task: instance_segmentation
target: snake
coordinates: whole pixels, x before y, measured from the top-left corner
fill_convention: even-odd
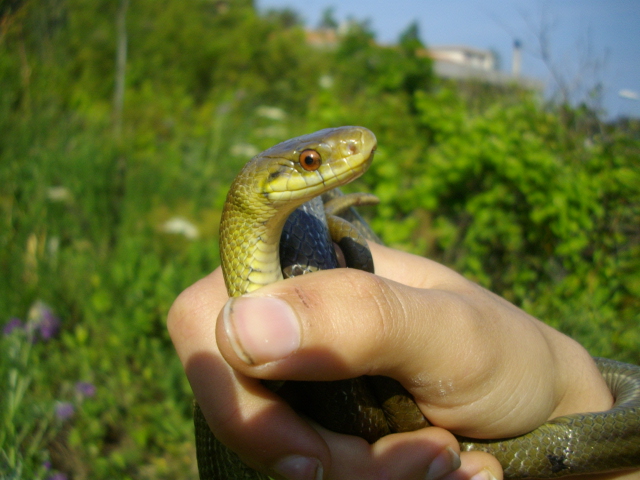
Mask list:
[[[257,155],[247,163],[232,183],[223,211],[220,227],[220,256],[225,283],[230,297],[239,296],[283,279],[283,270],[287,276],[337,266],[332,240],[355,257],[359,268],[374,271],[365,240],[379,241],[352,207],[368,199],[360,195],[343,195],[335,189],[361,176],[371,163],[377,144],[375,134],[363,127],[348,126],[322,130],[282,142]],[[612,472],[640,466],[640,367],[602,358],[594,359],[614,398],[614,404],[608,411],[566,415],[552,419],[526,434],[506,439],[477,439],[458,437],[461,451],[480,450],[494,455],[503,467],[505,478],[552,478],[583,473]],[[278,382],[268,387],[279,392],[294,391],[290,397],[296,408],[331,430],[360,436],[371,443],[389,433],[415,430],[430,425],[407,390],[398,382],[387,377],[366,376],[360,378],[329,382]],[[199,406],[195,402],[194,415],[197,463],[201,480],[268,480],[268,476],[245,465],[237,455],[216,439],[210,429]],[[291,251],[304,259],[296,258],[284,266],[280,257],[289,256]],[[327,201],[325,207],[320,199],[322,194]]]

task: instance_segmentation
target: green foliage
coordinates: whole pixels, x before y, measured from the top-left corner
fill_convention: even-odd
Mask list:
[[[232,177],[250,156],[284,139],[330,126],[360,123],[378,135],[379,147],[371,170],[353,190],[369,189],[381,198],[381,206],[367,211],[374,227],[389,244],[442,261],[581,341],[594,354],[638,362],[640,178],[640,135],[633,121],[606,126],[588,108],[545,110],[527,91],[472,83],[453,85],[433,79],[430,60],[419,56],[419,31],[410,24],[396,47],[381,47],[365,22],[354,22],[334,47],[312,48],[295,14],[285,11],[257,15],[250,0],[232,2],[143,0],[130,3],[127,19],[128,54],[122,138],[114,136],[112,103],[115,80],[117,2],[77,0],[25,0],[0,7],[0,254],[0,326],[15,317],[27,320],[0,338],[0,478],[47,478],[57,470],[81,478],[195,478],[190,390],[164,327],[167,311],[178,293],[218,265],[217,232],[221,208]],[[43,338],[44,318],[60,317],[57,332]],[[95,385],[94,395],[84,394],[78,381]],[[327,11],[324,28],[336,26],[331,12]],[[71,416],[59,415],[62,407],[73,409]]]
[[[351,22],[348,31],[337,48],[335,73],[338,86],[337,92],[344,101],[358,94],[365,93],[370,100],[381,94],[390,93],[399,94],[403,92],[411,96],[419,88],[428,89],[432,80],[431,60],[427,58],[418,56],[417,51],[421,46],[416,32],[410,28],[403,36],[399,47],[383,47],[374,42],[374,36],[366,22]]]

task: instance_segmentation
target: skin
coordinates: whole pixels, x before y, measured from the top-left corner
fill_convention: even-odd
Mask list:
[[[181,293],[168,315],[168,329],[196,397],[214,434],[251,466],[278,478],[302,479],[315,477],[317,464],[322,464],[324,479],[423,479],[438,457],[451,459],[450,450],[460,453],[453,433],[484,438],[501,438],[530,430],[558,415],[610,409],[613,400],[589,354],[579,344],[502,299],[434,261],[371,244],[377,275],[349,269],[319,272],[268,285],[235,301],[233,308],[223,309],[228,299],[220,268]],[[261,384],[259,379],[286,380],[334,380],[376,374],[396,378],[411,392],[424,414],[437,426],[413,432],[390,435],[371,445],[359,438],[332,433],[296,414],[287,404]],[[246,324],[281,315],[272,299],[284,301],[292,309],[299,329],[299,343],[276,346],[266,354],[250,355],[238,345],[236,323]],[[460,468],[451,473],[441,472],[439,478],[453,480],[502,478],[502,468],[492,456],[481,452],[462,452]],[[640,480],[640,470],[624,473],[578,476],[570,478]],[[295,469],[282,460],[299,459]]]

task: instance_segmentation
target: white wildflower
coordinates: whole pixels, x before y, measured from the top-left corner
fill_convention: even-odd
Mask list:
[[[236,144],[231,147],[231,153],[233,156],[249,158],[253,157],[259,153],[259,149],[255,146],[250,144],[244,143],[239,143],[241,144]]]
[[[193,240],[198,238],[200,234],[198,228],[192,223],[188,220],[182,217],[174,217],[163,223],[162,230],[166,233],[182,235],[188,239]]]
[[[281,121],[285,119],[287,115],[285,111],[277,107],[265,106],[259,106],[256,110],[256,114],[261,117],[266,118],[272,120]]]
[[[46,194],[48,199],[53,202],[66,202],[71,200],[72,196],[70,191],[66,187],[62,186],[53,186],[48,188]]]

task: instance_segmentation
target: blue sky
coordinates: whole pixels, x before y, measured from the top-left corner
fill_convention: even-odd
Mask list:
[[[575,90],[578,96],[583,95],[585,90],[600,82],[603,86],[603,105],[611,119],[623,114],[640,117],[640,101],[620,96],[621,90],[640,95],[640,0],[443,0],[439,1],[431,0],[256,0],[257,5],[260,10],[289,7],[298,12],[308,26],[316,26],[326,8],[333,6],[338,22],[350,17],[360,20],[369,19],[379,42],[394,43],[402,31],[413,21],[418,22],[422,39],[427,45],[464,45],[497,51],[503,70],[510,70],[513,40],[517,38],[523,43],[522,74],[544,80],[553,89],[552,76],[539,57],[538,32],[541,25],[548,27],[550,48],[555,67],[567,81],[581,86]],[[594,68],[593,63],[601,64]]]

